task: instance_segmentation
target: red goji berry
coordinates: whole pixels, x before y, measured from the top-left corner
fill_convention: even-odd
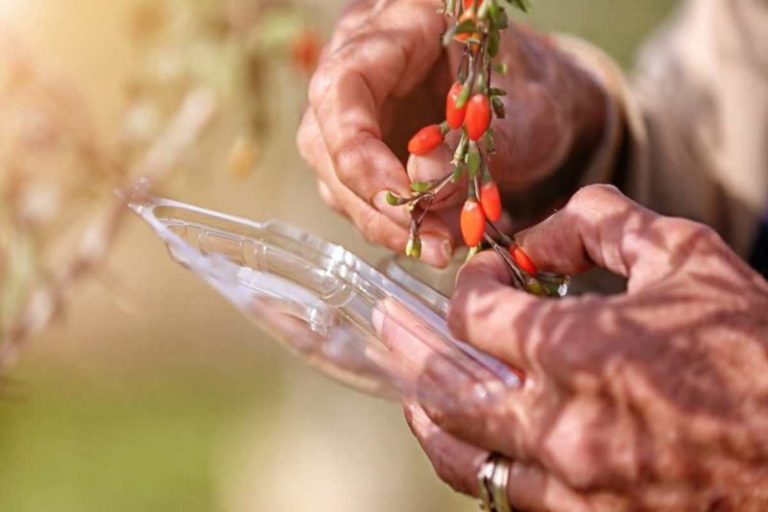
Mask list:
[[[501,216],[502,212],[500,193],[497,185],[493,180],[482,184],[480,191],[480,203],[483,209],[484,213],[488,220],[494,222],[498,221]]]
[[[460,128],[463,125],[467,109],[466,103],[462,108],[457,108],[456,105],[463,88],[463,85],[459,82],[454,83],[449,92],[446,99],[446,121],[451,128],[456,129]]]
[[[408,152],[414,155],[424,155],[436,149],[444,140],[444,134],[441,125],[430,125],[419,130],[410,140],[408,144]]]
[[[509,252],[512,258],[519,267],[528,274],[533,277],[537,276],[538,272],[537,267],[527,254],[517,245],[514,244],[509,247]]]
[[[468,103],[465,122],[465,126],[469,139],[473,141],[479,140],[489,128],[491,120],[491,107],[489,98],[483,94],[479,93],[471,97]]]
[[[483,239],[486,223],[485,215],[480,205],[473,199],[469,199],[464,204],[460,218],[460,224],[462,235],[466,245],[470,247],[474,247],[480,244]]]
[[[474,0],[463,0],[462,4],[463,6],[464,11],[473,7],[475,2]]]

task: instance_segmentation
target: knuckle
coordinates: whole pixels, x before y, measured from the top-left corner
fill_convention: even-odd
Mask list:
[[[466,340],[467,330],[466,318],[471,315],[469,311],[470,308],[468,298],[469,294],[464,286],[458,286],[450,302],[447,317],[447,324],[450,331],[456,338]]]
[[[450,422],[451,415],[446,409],[444,404],[440,407],[433,405],[429,405],[429,401],[431,398],[435,402],[435,397],[424,394],[423,386],[419,389],[422,394],[419,398],[428,400],[422,406],[429,419],[437,426],[444,429]]]
[[[447,391],[434,391],[431,396],[425,397],[435,402],[440,402],[439,406],[432,406],[427,413],[431,421],[442,430],[447,433],[466,440],[475,440],[481,438],[485,427],[485,422],[491,420],[491,416],[487,410],[481,410],[476,406],[472,406],[472,397],[468,398],[464,395],[460,396],[448,396]]]
[[[339,180],[346,185],[352,183],[361,172],[367,168],[368,158],[365,150],[369,137],[367,134],[361,134],[353,137],[346,141],[334,152],[333,157],[334,165],[336,174]],[[368,200],[371,198],[362,198]]]
[[[577,205],[586,203],[601,202],[608,200],[614,201],[618,198],[626,198],[616,186],[609,184],[595,184],[580,188],[572,197],[571,201]]]
[[[339,213],[344,213],[339,203],[328,186],[321,180],[317,180],[317,185],[318,191],[320,196],[329,208]]]
[[[435,387],[434,383],[424,383],[420,385],[419,394],[419,398],[423,408],[430,421],[441,430],[447,433],[460,436],[467,431],[467,420],[469,416],[465,413],[463,404],[460,404],[458,399],[447,391],[438,387]]]
[[[590,438],[590,433],[583,423],[576,423],[568,427],[568,431],[559,435],[555,444],[550,447],[548,451],[549,466],[553,468],[566,485],[576,490],[588,490],[596,484],[598,476],[595,455]]]
[[[470,493],[472,489],[468,484],[466,479],[453,464],[453,463],[440,457],[432,464],[439,479],[449,485],[454,491],[465,494]]]
[[[531,347],[536,351],[528,356],[573,384],[582,384],[590,387],[594,386],[594,381],[588,377],[592,374],[583,372],[589,370],[595,365],[601,364],[603,360],[603,343],[595,335],[594,325],[584,323],[583,318],[593,315],[595,311],[602,311],[606,319],[611,318],[611,312],[602,298],[595,296],[586,296],[580,299],[578,306],[566,310],[558,303],[552,302],[543,307],[540,319],[558,317],[559,329],[548,332],[539,343]],[[573,377],[578,373],[579,378],[574,381]],[[542,324],[541,329],[546,330],[547,326]]]
[[[466,325],[463,316],[457,314],[455,310],[455,306],[451,306],[449,310],[449,314],[447,322],[449,330],[454,337],[461,340],[465,340],[466,336]]]
[[[721,241],[719,234],[711,227],[701,223],[690,221],[686,221],[688,234],[692,242],[702,242],[710,244],[715,244]]]
[[[367,242],[373,244],[380,244],[382,236],[380,226],[380,220],[377,214],[372,212],[368,213],[364,213],[359,220],[355,223],[358,228]]]
[[[687,246],[692,247],[699,244],[714,245],[721,243],[721,239],[717,232],[711,227],[701,223],[682,218],[677,218],[667,217],[660,220],[662,229],[672,244],[676,246]]]
[[[311,149],[314,142],[314,137],[311,137],[309,123],[305,120],[301,124],[297,132],[295,142],[301,158],[308,162],[311,158]]]
[[[308,87],[308,98],[311,105],[319,105],[323,103],[329,92],[337,79],[338,72],[332,58],[320,64],[313,76]]]
[[[393,233],[389,228],[386,217],[377,211],[369,208],[363,208],[362,212],[358,214],[354,221],[355,225],[360,231],[367,242],[371,244],[385,246],[398,251],[404,247],[405,241],[400,239],[397,233]]]

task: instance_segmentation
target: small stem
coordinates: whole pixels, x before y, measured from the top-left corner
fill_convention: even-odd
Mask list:
[[[471,179],[469,180],[468,181],[468,191],[467,195],[468,199],[471,199],[479,202],[478,191],[476,187],[476,181],[475,179]]]
[[[451,181],[453,174],[452,172],[439,179],[431,182],[430,187],[426,190],[410,197],[406,203],[416,203],[420,201],[434,197]]]
[[[511,245],[514,241],[514,239],[503,233],[498,229],[494,223],[488,221],[487,225],[490,226],[495,235],[503,242],[505,246]]]
[[[418,220],[417,218],[417,223],[419,227],[420,227],[425,217],[428,212],[428,208],[423,208],[420,213]]]
[[[452,181],[453,173],[451,173],[453,172],[449,173],[444,177],[440,179],[440,180],[433,190],[433,194],[436,195],[446,186]]]
[[[496,253],[501,256],[509,268],[512,274],[514,282],[517,288],[524,290],[526,289],[526,281],[525,277],[512,258],[507,249],[500,245],[490,236],[487,233],[484,235],[485,239]]]
[[[455,165],[460,165],[463,163],[464,157],[468,144],[469,140],[466,131],[462,130],[461,138],[454,153],[454,156],[452,162]]]
[[[469,64],[469,58],[470,56],[466,47],[465,47],[459,67],[457,75],[457,80],[462,84],[467,80],[467,76]]]

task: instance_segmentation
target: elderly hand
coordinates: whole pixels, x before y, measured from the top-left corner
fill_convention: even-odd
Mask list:
[[[445,97],[453,81],[459,59],[458,48],[446,53],[439,40],[446,27],[445,17],[437,11],[440,2],[432,0],[357,0],[350,3],[342,15],[332,39],[310,84],[309,105],[296,138],[301,154],[317,173],[321,195],[334,209],[348,216],[369,240],[401,252],[408,239],[408,215],[406,209],[389,206],[384,199],[387,189],[407,195],[410,179],[421,182],[448,174],[451,153],[445,145],[426,156],[410,159],[405,167],[407,141],[420,127],[444,119]],[[512,26],[505,34],[499,61],[508,63],[508,75],[496,79],[495,85],[506,89],[507,118],[494,124],[498,152],[490,168],[503,193],[527,191],[562,166],[568,157],[594,145],[602,132],[605,95],[593,79],[542,36]],[[423,224],[423,260],[439,267],[447,264],[457,237],[457,210],[463,199],[459,193],[447,196]]]
[[[430,382],[430,401],[406,405],[407,419],[440,476],[458,490],[477,495],[477,470],[489,452],[498,452],[513,461],[508,496],[513,506],[526,511],[755,511],[768,509],[768,284],[737,257],[710,228],[690,221],[660,216],[633,203],[612,187],[596,186],[580,190],[566,207],[542,223],[519,235],[518,241],[540,268],[574,275],[596,264],[628,279],[627,293],[615,296],[584,296],[553,300],[537,298],[509,288],[509,272],[497,255],[489,252],[478,255],[463,268],[458,279],[449,318],[453,334],[527,374],[521,389],[509,391],[501,404],[488,405],[478,400],[473,383],[435,366],[422,348],[420,364],[413,362],[408,339],[388,340],[395,355],[422,369],[422,382]]]

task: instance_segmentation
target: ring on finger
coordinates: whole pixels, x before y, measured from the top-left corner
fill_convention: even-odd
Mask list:
[[[504,457],[496,453],[491,453],[478,472],[478,481],[480,489],[481,509],[487,512],[516,512],[509,502],[507,491],[509,481],[511,461]]]

